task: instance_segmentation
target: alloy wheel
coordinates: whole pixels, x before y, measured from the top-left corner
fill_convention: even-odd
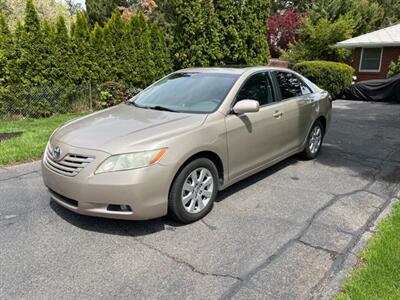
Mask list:
[[[214,179],[212,173],[206,168],[202,167],[195,170],[190,173],[184,182],[182,189],[181,199],[183,206],[188,213],[192,214],[196,214],[204,210],[207,206],[210,201],[213,194],[214,184]]]
[[[312,154],[316,154],[319,150],[321,146],[322,142],[322,130],[320,126],[315,126],[312,131],[310,136],[309,145],[309,149]]]

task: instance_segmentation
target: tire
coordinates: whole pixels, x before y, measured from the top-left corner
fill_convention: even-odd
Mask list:
[[[320,152],[321,151],[324,135],[325,133],[323,124],[319,121],[316,121],[310,131],[309,135],[308,135],[305,148],[301,154],[302,157],[307,160],[311,160],[316,158]],[[314,143],[318,144],[316,147]]]
[[[186,165],[181,170],[177,175],[171,187],[169,195],[168,210],[171,217],[179,222],[187,224],[194,222],[202,218],[210,212],[212,208],[218,192],[218,173],[217,169],[212,161],[206,158],[200,158],[190,162]]]

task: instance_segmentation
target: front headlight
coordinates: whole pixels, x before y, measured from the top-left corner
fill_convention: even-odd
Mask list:
[[[163,148],[157,150],[140,152],[124,154],[112,156],[107,159],[103,162],[101,164],[96,171],[95,174],[98,174],[108,172],[120,171],[141,168],[149,166],[155,164],[160,161],[166,152],[167,148]]]

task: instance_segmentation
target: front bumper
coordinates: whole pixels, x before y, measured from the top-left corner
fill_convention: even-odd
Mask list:
[[[71,177],[59,174],[50,169],[45,162],[45,156],[42,162],[42,174],[44,183],[49,189],[52,199],[62,206],[79,214],[116,219],[135,220],[142,220],[151,219],[163,216],[167,214],[168,206],[168,195],[170,186],[174,176],[173,168],[159,164],[144,168],[126,171],[106,173],[94,175],[96,169],[102,161],[110,155],[104,152],[72,147],[64,144],[62,146],[64,153],[77,153],[95,156],[95,160],[88,165],[75,176]],[[119,211],[109,210],[109,205],[129,205],[132,211]]]

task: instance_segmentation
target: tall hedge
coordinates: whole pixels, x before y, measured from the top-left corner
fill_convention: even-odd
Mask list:
[[[17,90],[29,95],[45,98],[39,91],[42,86],[73,89],[80,85],[85,87],[88,83],[99,84],[113,82],[129,87],[143,88],[174,69],[192,66],[240,65],[255,65],[268,64],[269,52],[267,44],[267,23],[271,0],[238,1],[234,0],[173,0],[165,1],[164,5],[169,7],[166,14],[170,22],[168,26],[162,27],[141,13],[136,13],[127,20],[118,11],[110,12],[107,1],[88,1],[88,12],[78,12],[69,29],[61,16],[54,22],[41,21],[32,0],[26,0],[26,5],[24,21],[18,24],[14,32],[8,29],[7,20],[0,16],[0,96],[10,99],[7,105],[13,105],[21,99],[12,92]],[[40,105],[40,115],[47,115],[54,103],[43,100]],[[96,19],[90,14],[100,12],[105,7],[106,14],[100,14],[99,23],[91,24]],[[70,101],[73,97],[67,92],[64,101]],[[110,14],[112,18],[101,18]],[[114,90],[116,85],[110,85]]]
[[[85,13],[79,11],[69,31],[63,18],[59,17],[54,24],[39,20],[38,14],[32,0],[27,0],[24,21],[12,33],[8,28],[6,19],[0,14],[0,92],[15,88],[49,85],[68,86],[86,84],[90,82],[95,84],[110,81],[118,82],[128,86],[144,87],[172,70],[172,66],[170,53],[165,41],[164,32],[157,24],[151,23],[140,13],[136,14],[129,20],[124,20],[119,12],[114,12],[111,18],[102,26],[97,24],[92,28]]]
[[[329,92],[333,98],[340,96],[343,91],[352,84],[352,78],[354,74],[354,69],[348,65],[341,63],[325,61],[307,61],[296,64],[293,69],[306,77],[317,85],[321,88]]]
[[[268,20],[270,8],[270,0],[239,1],[227,0],[170,0],[168,13],[169,21],[172,25],[172,49],[175,68],[195,66],[234,65],[258,65],[267,64],[270,56],[267,41]]]

